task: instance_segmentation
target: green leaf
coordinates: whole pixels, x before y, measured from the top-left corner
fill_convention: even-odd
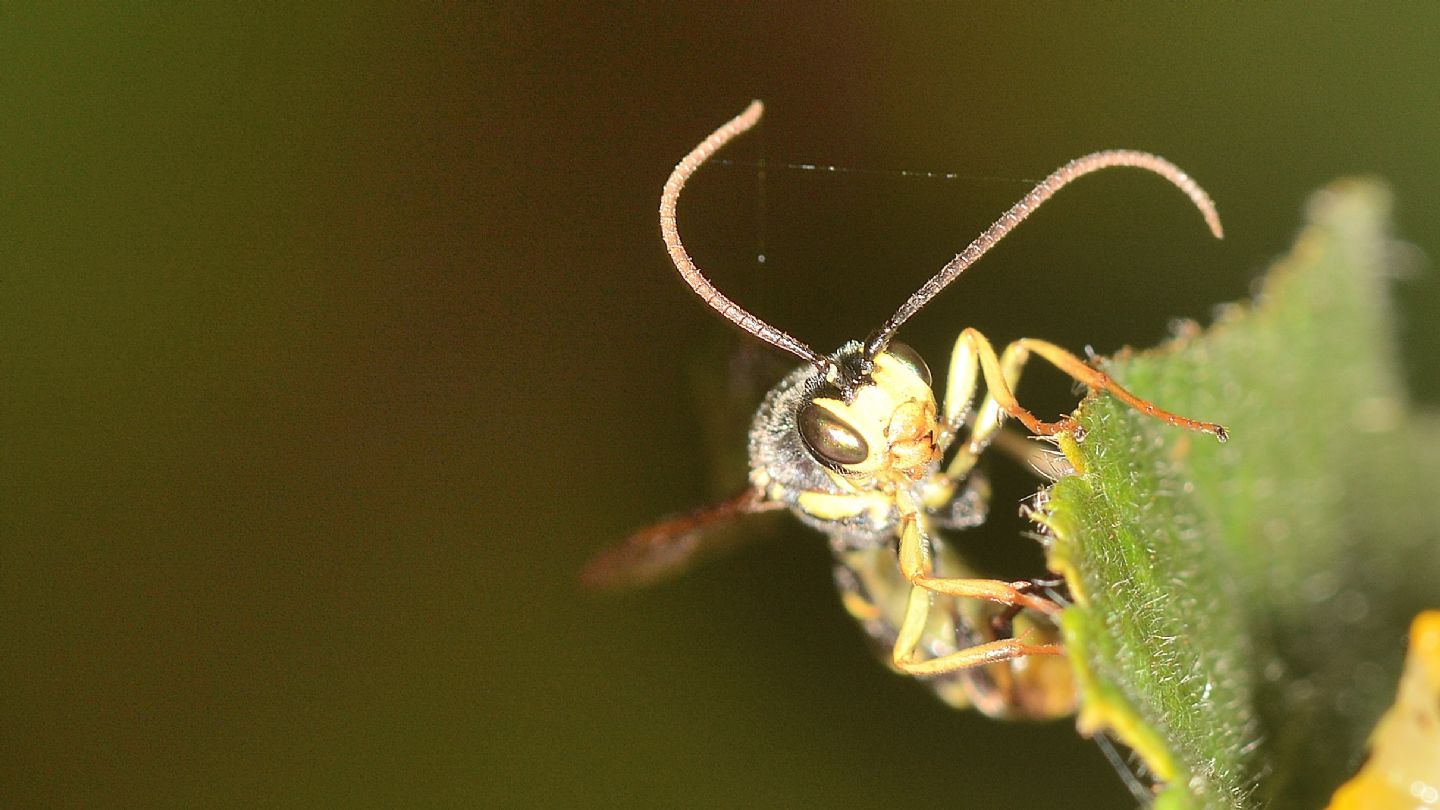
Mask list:
[[[1135,749],[1153,774],[1167,785],[1158,804],[1169,807],[1318,807],[1361,764],[1367,734],[1393,696],[1410,618],[1422,608],[1440,606],[1440,425],[1433,417],[1412,414],[1399,379],[1388,300],[1388,195],[1374,182],[1347,181],[1316,194],[1294,249],[1271,270],[1255,303],[1229,308],[1208,331],[1179,338],[1158,350],[1116,359],[1105,368],[1137,394],[1188,417],[1220,422],[1231,430],[1227,445],[1139,415],[1108,396],[1089,396],[1077,413],[1084,441],[1061,440],[1076,473],[1056,482],[1041,520],[1052,534],[1051,565],[1066,576],[1077,603],[1063,615],[1064,633],[1082,685],[1082,730],[1108,729]]]

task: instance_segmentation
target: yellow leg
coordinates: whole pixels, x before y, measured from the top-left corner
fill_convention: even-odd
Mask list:
[[[1029,582],[1010,583],[987,579],[934,577],[928,538],[922,529],[923,515],[912,512],[903,519],[899,552],[901,572],[913,586],[892,653],[893,664],[904,672],[920,675],[931,675],[1008,660],[1029,655],[1060,655],[1063,649],[1058,644],[1030,645],[1019,639],[1005,639],[979,645],[934,659],[916,660],[928,620],[932,594],[937,593],[958,598],[973,598],[1027,608],[1053,616],[1061,610],[1059,604],[1026,592]]]
[[[911,584],[928,591],[959,598],[975,598],[1006,605],[1016,605],[1052,615],[1060,612],[1060,606],[1050,600],[1028,593],[1029,581],[1007,582],[998,580],[975,578],[947,578],[934,576],[928,538],[920,525],[928,518],[915,511],[903,517],[898,556],[902,573]]]
[[[1093,390],[1104,390],[1140,412],[1179,427],[1211,433],[1223,442],[1227,437],[1223,426],[1180,417],[1128,392],[1105,374],[1051,343],[1025,338],[1009,344],[1000,357],[980,331],[966,328],[956,340],[947,383],[941,445],[946,448],[970,414],[980,376],[987,389],[965,445],[959,449],[942,477],[952,482],[964,481],[979,457],[1000,432],[1005,415],[1016,418],[1034,434],[1051,435],[1075,428],[1070,419],[1042,422],[1017,402],[1013,391],[1032,352]],[[933,675],[1035,655],[1062,655],[1061,644],[1028,644],[1022,638],[996,640],[932,659],[918,660],[934,593],[956,598],[980,599],[1053,616],[1062,610],[1059,604],[1028,592],[1029,583],[970,578],[935,577],[929,539],[923,525],[927,519],[918,506],[901,501],[902,522],[898,552],[902,575],[913,585],[892,652],[895,667],[915,675]]]
[[[993,361],[993,351],[984,337],[974,330],[968,328],[959,337],[952,353],[946,391],[946,427],[952,436],[968,413],[970,404],[974,398],[978,372],[984,363],[984,353],[988,351]],[[957,481],[965,478],[1001,427],[1005,411],[997,398],[990,380],[990,372],[986,370],[987,394],[980,408],[966,443],[957,452],[946,471],[947,476]],[[1016,344],[1010,344],[996,365],[1012,401],[1026,359],[1023,348]],[[967,333],[973,333],[974,337],[967,337]]]
[[[1073,421],[1066,419],[1044,423],[1019,404],[1013,393],[1012,379],[1018,379],[1019,370],[1033,352],[1067,375],[1094,390],[1104,390],[1139,412],[1185,429],[1210,433],[1223,442],[1229,437],[1221,425],[1191,419],[1169,412],[1129,392],[1104,373],[1057,346],[1045,341],[1027,338],[1018,340],[1008,346],[1002,358],[998,358],[988,340],[974,328],[967,328],[959,335],[951,366],[953,374],[958,362],[961,366],[958,383],[973,390],[976,360],[987,387],[987,400],[977,421],[977,433],[992,400],[996,407],[1023,423],[1033,434],[1050,435],[1073,429]],[[954,407],[947,400],[947,417]],[[947,387],[947,396],[953,392]]]
[[[1026,644],[1023,639],[1004,639],[979,645],[932,659],[917,661],[896,657],[893,664],[904,673],[919,676],[939,675],[967,668],[997,663],[1034,655],[1064,655],[1064,647],[1059,644],[1038,645]]]

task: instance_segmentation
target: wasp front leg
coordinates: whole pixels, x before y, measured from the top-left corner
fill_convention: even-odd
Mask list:
[[[1074,422],[1066,417],[1052,423],[1041,421],[1018,403],[1013,392],[1023,366],[1032,353],[1092,390],[1103,390],[1140,413],[1184,429],[1210,433],[1223,443],[1229,436],[1223,426],[1188,418],[1165,410],[1131,393],[1106,374],[1054,344],[1025,337],[1008,345],[1002,357],[997,357],[991,344],[977,329],[965,328],[957,339],[951,362],[946,405],[947,427],[954,412],[963,420],[967,404],[973,396],[977,373],[983,375],[987,393],[970,439],[946,472],[954,478],[958,466],[962,474],[993,437],[1005,413],[1014,417],[1036,435],[1052,435],[1076,429]],[[958,404],[951,404],[952,397],[958,397]]]
[[[912,586],[905,613],[892,652],[892,662],[896,668],[913,675],[929,676],[1034,655],[1062,655],[1064,650],[1060,644],[1026,644],[1024,638],[1002,639],[978,645],[935,658],[922,660],[918,658],[931,607],[932,594],[943,594],[951,597],[978,599],[1030,609],[1049,615],[1056,615],[1062,609],[1058,604],[1027,592],[1030,583],[973,578],[947,578],[935,576],[929,537],[924,528],[927,518],[919,510],[904,510],[899,547],[900,570]]]
[[[979,374],[984,370],[987,393],[965,442],[956,453],[946,470],[946,476],[954,481],[964,480],[999,432],[1008,409],[1001,404],[1006,401],[1018,409],[1012,392],[1018,384],[1026,357],[1018,344],[1011,344],[997,361],[987,339],[977,331],[968,328],[961,333],[952,352],[946,386],[944,427],[945,435],[954,437],[969,415],[975,396]],[[1002,393],[997,397],[997,387]]]

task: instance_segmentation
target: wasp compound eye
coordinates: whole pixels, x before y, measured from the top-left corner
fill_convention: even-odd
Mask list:
[[[933,383],[932,375],[926,363],[916,350],[904,343],[897,341],[892,341],[885,351],[911,368],[923,381],[928,386]]]
[[[798,429],[809,450],[823,463],[833,466],[845,466],[859,464],[866,460],[869,454],[868,444],[857,430],[821,406],[811,402],[801,408],[797,417]]]

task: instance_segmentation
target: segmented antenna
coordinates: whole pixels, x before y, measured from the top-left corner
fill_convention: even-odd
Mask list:
[[[1069,162],[1048,176],[922,286],[866,341],[867,356],[874,357],[885,349],[899,327],[1055,193],[1079,177],[1104,169],[1115,167],[1132,167],[1150,171],[1169,181],[1187,195],[1200,211],[1215,238],[1224,238],[1218,214],[1210,197],[1194,180],[1172,163],[1154,154],[1130,150],[1107,150],[1086,155]]]
[[[778,348],[785,350],[822,369],[826,367],[826,360],[803,342],[757,318],[726,297],[703,275],[690,258],[681,241],[676,222],[676,209],[680,192],[691,175],[710,157],[729,141],[753,127],[763,115],[763,104],[756,99],[739,115],[717,129],[679,162],[664,186],[659,209],[662,236],[672,261],[682,277],[707,305],[750,334]]]

